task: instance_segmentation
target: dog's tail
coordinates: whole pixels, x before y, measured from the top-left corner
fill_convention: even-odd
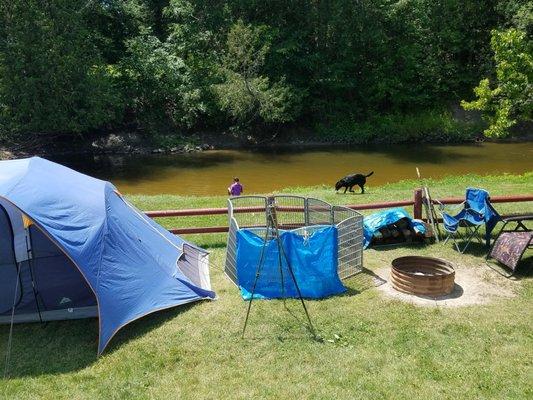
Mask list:
[[[372,171],[368,174],[364,176],[367,177],[371,177],[369,176],[373,175],[374,171]]]

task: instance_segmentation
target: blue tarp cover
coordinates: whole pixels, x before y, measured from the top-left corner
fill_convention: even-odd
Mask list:
[[[374,213],[364,217],[364,248],[366,249],[370,244],[375,233],[380,229],[388,225],[396,223],[399,220],[406,217],[410,222],[411,227],[418,233],[423,234],[425,233],[425,227],[423,223],[415,220],[402,208],[393,208]]]
[[[103,350],[115,333],[126,324],[154,311],[202,299],[215,298],[215,293],[193,285],[177,266],[177,261],[182,255],[185,241],[167,231],[145,215],[138,212],[124,200],[111,183],[87,176],[55,163],[37,157],[8,161],[0,161],[0,196],[14,205],[31,219],[72,261],[86,280],[97,300],[99,316],[99,354]]]
[[[285,231],[280,234],[280,239],[293,271],[303,298],[322,298],[341,293],[346,290],[338,276],[337,269],[338,262],[337,229],[332,226],[327,226],[316,231],[312,235],[305,237],[293,231]],[[288,269],[286,260],[282,256],[283,287],[280,277],[278,244],[275,240],[269,240],[266,245],[263,266],[254,293],[254,299],[293,298],[298,297],[296,287]],[[246,300],[250,300],[253,286],[264,242],[264,238],[247,229],[242,229],[237,232],[237,275],[242,297]]]

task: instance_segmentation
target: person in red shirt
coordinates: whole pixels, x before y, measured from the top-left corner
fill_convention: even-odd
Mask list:
[[[234,177],[233,182],[228,188],[228,195],[233,196],[240,196],[243,192],[243,186],[240,184],[239,179],[238,177]]]

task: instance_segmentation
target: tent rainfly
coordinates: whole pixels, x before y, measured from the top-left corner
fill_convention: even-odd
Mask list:
[[[99,317],[99,335],[98,354],[102,352],[118,330],[127,324],[152,312],[204,299],[215,299],[215,293],[211,291],[208,267],[208,252],[170,233],[126,201],[112,184],[77,172],[61,165],[36,157],[18,160],[0,161],[0,323],[60,320],[93,317]]]

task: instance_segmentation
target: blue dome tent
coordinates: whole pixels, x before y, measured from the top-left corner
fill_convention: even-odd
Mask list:
[[[99,337],[98,354],[102,352],[116,332],[125,325],[152,312],[203,299],[213,299],[215,294],[210,287],[207,252],[170,233],[126,201],[111,183],[96,179],[38,157],[0,162],[0,323],[59,320],[99,316]]]

